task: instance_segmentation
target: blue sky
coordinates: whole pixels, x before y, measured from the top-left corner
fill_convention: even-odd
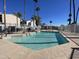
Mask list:
[[[69,0],[39,0],[40,9],[40,13],[39,13],[41,17],[41,21],[47,24],[48,23],[49,25],[49,21],[52,20],[53,21],[52,25],[58,25],[65,24],[66,26],[69,12]],[[21,12],[23,16],[24,14],[24,0],[7,0],[7,7],[6,12],[9,13]],[[31,0],[26,0],[26,19],[31,19],[32,15],[34,15],[34,2]],[[0,12],[3,12],[3,0],[0,0]],[[78,8],[79,4],[79,0],[76,0],[76,10]],[[79,23],[79,20],[78,21]]]

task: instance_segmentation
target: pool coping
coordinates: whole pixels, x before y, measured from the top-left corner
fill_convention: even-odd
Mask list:
[[[70,43],[72,42],[75,43],[77,45],[74,41],[70,39],[63,33],[62,32],[54,31],[53,32],[57,32],[60,33],[64,38],[66,38],[66,40],[68,40],[68,42],[67,43],[61,44],[56,46],[61,46],[68,43]],[[22,36],[26,36],[26,34],[13,34],[9,36],[9,35],[6,37],[3,38],[5,40],[6,39],[6,40],[12,37],[11,36],[22,35]],[[32,35],[33,33],[36,33],[36,32],[30,32],[30,35]],[[35,50],[32,49],[31,48],[28,48],[35,52]],[[40,51],[43,50],[43,49],[36,50],[36,51]],[[11,43],[16,44],[12,42]],[[44,49],[47,49],[47,48],[44,48]],[[50,48],[53,46],[49,47]],[[21,46],[20,44],[19,46]],[[24,47],[27,48],[27,47]],[[50,31],[51,32],[51,31]],[[10,42],[10,41],[9,42]],[[18,45],[18,44],[17,45]],[[23,46],[22,46],[23,47]],[[55,46],[54,46],[55,47]]]
[[[67,35],[62,32],[60,32],[69,42],[73,42],[74,43],[78,46],[79,46],[79,44],[74,41],[68,37],[67,36]]]
[[[10,38],[11,40],[11,37],[16,36],[26,36],[26,34],[10,34],[12,35],[8,35],[8,36],[3,38],[3,39],[7,39],[6,40]],[[69,42],[58,45],[57,46],[63,45],[69,43],[71,41],[67,38],[65,39]],[[30,32],[30,35],[32,35],[37,32]],[[63,35],[59,32],[57,33],[59,33],[64,37],[66,36],[64,35]],[[48,48],[44,48],[42,49],[38,49],[41,50],[46,49]],[[30,48],[31,50],[35,51],[35,50],[34,50]],[[52,32],[56,32],[58,31],[54,31]],[[18,44],[17,44],[17,45],[22,46]],[[13,43],[15,44],[16,43],[12,42]],[[53,46],[49,47],[50,48]],[[37,51],[39,50],[36,50],[36,52]],[[25,48],[27,48],[26,46]],[[50,32],[51,32],[51,31],[50,30]],[[55,46],[54,45],[54,47],[55,47]]]

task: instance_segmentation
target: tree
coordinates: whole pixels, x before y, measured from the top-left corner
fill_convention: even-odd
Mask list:
[[[35,18],[34,16],[31,18],[33,22],[33,26],[34,26]]]
[[[38,15],[36,18],[36,24],[37,26],[41,24],[40,17]]]
[[[77,23],[79,11],[79,7],[78,7],[76,15],[76,23]]]
[[[73,0],[73,24],[76,24],[75,15],[75,0]]]
[[[7,32],[6,25],[6,0],[3,0],[4,6],[4,28],[5,32],[4,30],[5,36],[7,36]]]
[[[24,21],[26,17],[26,0],[24,0]]]
[[[17,11],[16,16],[20,18],[22,17],[22,14],[19,12],[18,13]]]
[[[52,25],[51,27],[52,24],[52,21],[49,21],[50,25],[50,29],[52,29]]]
[[[41,23],[40,19],[42,19],[38,16],[33,16],[32,18],[33,22],[35,19],[36,23],[36,26],[40,25]]]
[[[40,9],[40,7],[36,7],[36,11],[39,11]]]
[[[35,11],[36,11],[38,17],[39,15],[40,7],[36,7]]]
[[[40,20],[41,18],[39,16],[40,7],[36,7],[36,8],[35,10],[37,14],[32,17],[33,22],[35,20],[36,20],[36,24],[37,26],[40,25]]]
[[[22,27],[23,26],[27,23],[25,22],[27,21],[23,20],[20,22]]]
[[[36,24],[37,26],[40,25],[40,19],[39,15],[40,7],[38,5],[38,0],[33,0],[35,3],[35,10],[36,14],[33,14],[35,15],[31,18],[36,21]]]
[[[52,24],[52,21],[49,21],[50,25]]]
[[[72,19],[71,21],[72,13],[71,14],[72,9],[71,11],[72,0],[70,0],[70,8],[69,19],[67,20],[69,23],[70,25],[71,23]]]
[[[71,18],[68,19],[69,24],[71,24]]]

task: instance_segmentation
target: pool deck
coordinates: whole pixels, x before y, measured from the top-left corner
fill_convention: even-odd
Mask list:
[[[67,37],[71,40],[78,45],[79,45],[79,33],[72,33],[68,32],[64,32],[63,32],[65,36],[66,34],[66,38]]]
[[[73,42],[75,41],[71,41],[73,40],[75,39],[71,38],[71,40],[70,39],[68,39],[67,35],[72,37],[72,35],[71,34],[68,35],[68,34],[69,33],[63,32],[66,36],[65,37],[69,40],[69,43],[64,44],[53,47],[43,49],[36,51],[34,51],[32,50],[18,45],[10,42],[6,40],[0,39],[0,59],[70,59],[71,54],[73,49],[71,48],[78,48],[79,46],[75,43]]]
[[[16,44],[11,43],[6,40],[4,40],[0,39],[0,59],[26,59],[26,57],[33,51],[31,49],[25,48],[20,46]]]

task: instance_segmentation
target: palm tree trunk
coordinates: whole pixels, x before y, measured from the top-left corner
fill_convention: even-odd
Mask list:
[[[70,10],[69,19],[70,19],[69,23],[70,25],[72,20],[71,19],[72,14],[71,11],[72,0],[70,0]]]
[[[70,15],[71,13],[71,2],[73,1],[70,0]]]
[[[26,0],[24,0],[24,21],[26,17]],[[23,28],[24,26],[23,30],[25,33],[25,24],[23,24]]]
[[[73,0],[73,23],[76,23],[75,16],[75,0]]]
[[[25,21],[26,13],[26,0],[24,0],[24,19]]]
[[[5,35],[6,36],[7,36],[7,32],[6,25],[6,0],[2,0],[4,1],[4,27],[5,33],[4,31]]]
[[[6,0],[4,0],[4,29],[6,29]]]
[[[79,6],[76,14],[76,24],[77,22],[79,10]]]
[[[37,11],[37,15],[39,18],[39,11]]]

